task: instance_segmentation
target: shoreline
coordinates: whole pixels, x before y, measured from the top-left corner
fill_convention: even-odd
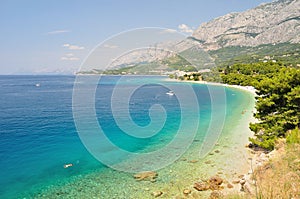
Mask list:
[[[192,83],[205,85],[209,85],[220,86],[224,87],[240,89],[251,93],[254,95],[256,95],[256,90],[255,88],[251,86],[247,86],[233,85],[221,83],[214,82],[200,81],[185,80],[171,79],[169,78],[164,81],[169,82],[181,82]]]
[[[231,181],[232,188],[228,189],[224,189],[222,193],[226,195],[235,194],[242,194],[246,193],[250,194],[254,194],[254,187],[255,183],[252,179],[252,174],[255,169],[263,164],[268,161],[272,154],[266,156],[264,151],[256,151],[252,149],[247,147],[249,143],[248,138],[254,136],[254,134],[249,128],[249,123],[253,122],[257,122],[253,115],[254,112],[256,112],[255,105],[255,101],[256,91],[254,87],[250,86],[231,85],[227,84],[218,83],[202,81],[188,81],[182,80],[168,79],[165,81],[176,82],[182,82],[206,85],[219,86],[226,88],[236,89],[247,92],[253,98],[249,104],[248,104],[245,116],[240,119],[234,128],[229,130],[227,129],[225,133],[229,135],[236,145],[232,145],[234,151],[239,151],[239,153],[226,160],[233,160],[231,165],[236,165],[234,170],[232,167],[225,169],[221,176],[225,173],[225,181]],[[213,149],[213,151],[218,149],[219,143],[225,144],[226,147],[226,141],[228,137],[220,135],[219,142]],[[222,164],[224,159],[220,157],[219,164]],[[226,151],[224,155],[229,155],[230,151]],[[238,158],[239,156],[239,161],[236,161]],[[214,176],[212,172],[211,176]],[[244,114],[244,109],[242,114]],[[219,175],[219,172],[216,173]],[[203,158],[206,159],[207,157]]]
[[[69,193],[64,196],[91,197],[97,196],[101,193],[100,197],[104,197],[108,196],[118,198],[123,195],[129,198],[154,198],[153,193],[159,191],[163,193],[159,198],[174,198],[187,196],[182,192],[186,189],[190,191],[189,196],[199,198],[206,198],[210,196],[211,191],[198,191],[194,189],[194,183],[208,179],[213,176],[219,175],[224,180],[222,193],[240,193],[241,185],[235,182],[241,180],[241,176],[245,177],[250,172],[251,166],[251,159],[253,155],[245,146],[248,142],[248,137],[254,135],[247,126],[253,119],[252,112],[254,108],[254,101],[253,93],[248,92],[240,95],[243,100],[238,106],[239,108],[233,111],[232,115],[225,122],[224,130],[210,153],[203,158],[199,158],[199,147],[196,141],[194,146],[187,150],[187,152],[172,164],[160,170],[156,171],[158,176],[155,182],[147,181],[137,181],[133,178],[133,174],[119,172],[108,169],[103,172],[99,172],[91,173],[81,177],[76,177],[69,183],[63,186],[43,191],[42,197],[47,196],[51,197],[58,193]],[[241,87],[219,84],[189,81],[192,83],[199,83],[234,88],[240,90]],[[74,187],[85,187],[81,193]],[[242,89],[245,91],[249,91],[249,89]],[[228,188],[229,184],[233,187]],[[106,182],[105,179],[111,179]]]

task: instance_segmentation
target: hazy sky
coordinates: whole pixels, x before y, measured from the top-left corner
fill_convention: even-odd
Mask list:
[[[237,12],[246,10],[255,7],[260,4],[272,0],[85,0],[39,0],[0,0],[0,7],[0,74],[15,74],[48,73],[59,72],[70,73],[77,71],[82,61],[96,45],[110,36],[129,29],[145,27],[160,27],[181,30],[189,34],[190,29],[195,29],[202,23],[231,12]]]

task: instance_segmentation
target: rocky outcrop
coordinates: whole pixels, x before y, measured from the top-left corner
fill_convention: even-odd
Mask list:
[[[300,42],[300,0],[281,0],[270,3],[263,4],[253,9],[239,13],[232,13],[225,15],[203,24],[193,33],[192,38],[200,42],[203,48],[207,50],[215,50],[223,47],[232,46],[257,46],[263,44],[281,43],[285,42],[298,43]]]

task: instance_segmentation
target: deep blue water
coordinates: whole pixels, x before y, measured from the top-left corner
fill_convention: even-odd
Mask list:
[[[78,135],[73,118],[72,109],[72,93],[75,76],[0,76],[0,185],[0,198],[19,198],[26,192],[27,194],[49,185],[62,183],[74,176],[101,170],[104,166],[95,159],[85,148]],[[176,97],[166,95],[168,88],[161,85],[163,77],[128,77],[128,81],[121,86],[128,87],[136,84],[135,80],[149,82],[134,92],[129,102],[130,115],[135,123],[140,126],[146,126],[152,122],[149,116],[149,108],[154,104],[161,104],[165,109],[168,116],[164,127],[158,134],[150,138],[140,139],[123,133],[116,123],[110,105],[114,87],[119,77],[108,77],[101,78],[96,94],[96,112],[99,123],[108,138],[119,147],[125,150],[133,152],[142,151],[151,151],[153,147],[157,149],[169,143],[175,135],[174,130],[179,128],[180,115],[181,111],[180,103]],[[202,132],[206,132],[210,118],[210,109],[211,105],[210,96],[206,86],[194,84],[193,88],[199,102],[201,121],[197,138],[204,138]],[[233,107],[237,96],[231,90],[227,90],[228,96],[236,98],[227,100],[229,109]],[[63,165],[71,162],[74,166],[64,170]],[[169,83],[178,87],[183,86],[179,83]]]
[[[14,197],[23,191],[30,189],[34,185],[41,184],[57,180],[61,178],[70,176],[93,169],[100,166],[100,165],[85,149],[77,135],[72,116],[72,92],[74,77],[36,76],[1,76],[0,79],[0,144],[0,196],[7,197]],[[77,164],[73,169],[64,169],[63,165],[71,162]],[[40,84],[39,88],[35,84]]]

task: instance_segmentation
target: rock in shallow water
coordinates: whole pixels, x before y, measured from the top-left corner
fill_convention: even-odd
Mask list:
[[[162,195],[164,193],[161,191],[156,191],[152,192],[152,194],[154,197],[158,197]]]
[[[213,191],[210,195],[209,199],[219,199],[223,197],[221,196],[223,196],[221,192],[217,191]]]
[[[153,182],[155,182],[158,175],[156,172],[152,171],[147,171],[145,172],[139,173],[134,175],[134,178],[138,181],[144,180],[148,181],[146,180]]]
[[[212,184],[221,185],[223,183],[223,179],[218,176],[214,176],[209,179],[209,183]]]
[[[212,190],[219,190],[224,188],[225,187],[221,186],[223,182],[223,179],[218,176],[214,176],[212,177],[206,182],[198,182],[194,183],[194,188],[199,191],[205,191],[209,189]]]
[[[231,189],[232,187],[233,189],[233,185],[229,183],[227,184],[227,188]]]
[[[186,196],[187,195],[191,193],[191,190],[189,189],[184,189],[183,192]]]

